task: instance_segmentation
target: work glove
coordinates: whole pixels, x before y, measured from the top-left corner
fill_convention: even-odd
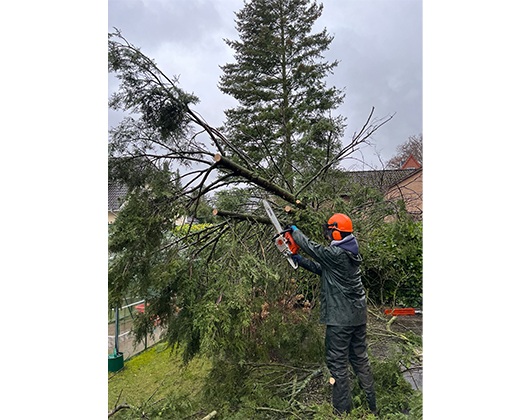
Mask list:
[[[292,235],[293,232],[299,229],[294,225],[289,225],[284,229],[285,235],[286,240],[287,240],[289,248],[292,254],[297,255],[300,248],[296,243]]]
[[[299,229],[294,225],[286,225],[288,226],[284,227],[283,232],[290,233],[292,234],[293,230],[294,231]]]
[[[300,264],[300,263],[302,259],[302,257],[298,254],[292,254],[291,257],[293,261],[299,264]]]

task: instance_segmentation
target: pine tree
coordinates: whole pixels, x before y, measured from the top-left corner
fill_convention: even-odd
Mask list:
[[[254,0],[247,3],[236,15],[236,27],[240,35],[240,40],[225,40],[230,47],[234,49],[236,62],[221,66],[224,73],[220,81],[220,89],[239,101],[239,106],[225,111],[226,119],[224,128],[234,147],[233,159],[243,159],[273,181],[292,191],[295,183],[301,177],[317,170],[329,162],[340,146],[340,141],[344,128],[344,117],[331,117],[331,112],[343,102],[343,93],[334,87],[328,88],[324,79],[338,65],[337,61],[325,62],[323,56],[333,39],[325,29],[318,33],[311,33],[315,21],[322,15],[323,6],[309,0]]]

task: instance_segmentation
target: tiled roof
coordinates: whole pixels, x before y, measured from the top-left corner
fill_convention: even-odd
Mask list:
[[[352,177],[353,181],[365,186],[379,189],[381,192],[385,193],[393,186],[412,175],[414,173],[421,169],[412,168],[410,169],[401,169],[381,170],[359,171],[349,172],[350,176]]]
[[[118,211],[124,200],[127,193],[127,187],[123,185],[108,181],[108,211]]]

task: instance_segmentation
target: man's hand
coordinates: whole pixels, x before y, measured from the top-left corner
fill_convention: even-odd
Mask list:
[[[296,225],[289,225],[284,228],[284,232],[288,232],[291,233],[296,230],[299,230]]]
[[[300,248],[296,243],[292,235],[293,231],[298,230],[298,228],[294,225],[287,225],[289,226],[285,227],[282,233],[285,238],[290,250],[293,255],[296,255],[299,251]]]

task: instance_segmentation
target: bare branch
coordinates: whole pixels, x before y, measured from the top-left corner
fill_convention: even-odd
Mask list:
[[[229,226],[225,226],[221,232],[216,236],[211,239],[205,243],[193,254],[194,258],[199,255],[202,251],[206,249],[208,246],[213,244],[212,249],[209,256],[208,255],[208,260],[210,260],[217,245],[217,244],[221,238],[230,228]],[[199,245],[199,243],[204,242],[204,238],[199,242],[198,240],[195,244],[195,245]]]
[[[236,154],[243,160],[245,161],[248,166],[252,166],[252,165],[248,158],[240,149],[233,146],[224,135],[217,130],[206,123],[199,114],[193,111],[186,105],[186,110],[196,124],[202,127],[208,134],[218,149],[219,153],[224,153],[223,147],[220,143],[221,140],[225,144]]]
[[[123,409],[128,409],[132,407],[127,404],[125,403],[126,404],[121,404],[117,406],[112,410],[108,413],[108,418],[112,417],[114,415],[118,412]]]
[[[331,167],[357,150],[356,147],[361,144],[367,141],[367,140],[374,132],[393,118],[393,116],[391,116],[379,123],[374,125],[368,125],[372,117],[375,108],[373,106],[368,118],[361,130],[357,135],[355,132],[350,143],[342,149],[308,181],[295,193],[298,195],[311,185],[311,184]]]
[[[122,396],[123,389],[121,389],[119,394],[115,403],[113,410],[111,410],[108,414],[108,418],[109,418],[121,410],[131,408],[128,404],[125,403],[123,404],[118,405],[119,400],[121,399],[121,394]]]

